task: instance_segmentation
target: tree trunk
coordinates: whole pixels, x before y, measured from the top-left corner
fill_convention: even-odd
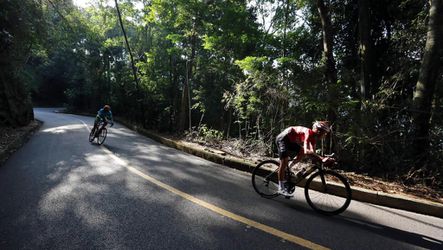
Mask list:
[[[192,129],[191,110],[192,107],[191,102],[191,89],[190,91],[191,85],[191,81],[193,74],[193,68],[195,59],[196,51],[196,32],[195,28],[196,24],[196,20],[194,18],[192,26],[192,33],[190,43],[191,49],[191,53],[190,57],[186,62],[186,79],[182,94],[181,109],[182,107],[180,118],[181,116],[180,122],[181,130],[184,131],[186,127],[190,130]]]
[[[136,86],[137,92],[139,91],[139,86],[136,68],[135,65],[132,53],[128,40],[127,36],[122,20],[121,14],[117,0],[115,0],[115,3],[118,16],[120,25],[125,39],[125,42],[127,46],[130,57],[133,75]]]
[[[337,81],[336,63],[333,54],[333,31],[330,18],[327,7],[325,5],[323,0],[317,0],[317,6],[318,10],[321,20],[323,32],[323,59],[326,67],[325,71],[325,75],[328,82],[328,100],[329,104],[328,111],[328,119],[332,124],[335,122],[337,115],[338,100]]]
[[[172,104],[171,123],[171,128],[173,128],[176,130],[180,130],[180,126],[177,122],[179,119],[178,115],[180,114],[179,107],[179,100],[180,94],[178,90],[179,90],[179,83],[178,78],[179,74],[177,70],[178,64],[176,58],[173,58],[171,65],[172,73],[172,100]]]
[[[371,86],[370,79],[370,56],[371,52],[370,33],[370,27],[369,4],[369,0],[358,0],[359,12],[359,54],[361,63],[360,68],[361,75],[360,76],[360,97],[362,102],[366,100],[370,95]]]
[[[225,131],[226,138],[230,138],[231,127],[232,121],[232,108],[229,108],[227,112],[228,118],[228,119]]]
[[[283,57],[286,57],[287,53],[286,54],[287,47],[286,49],[287,30],[288,23],[289,11],[289,0],[286,0],[285,7],[285,13],[284,24],[283,41]]]
[[[443,45],[443,0],[431,0],[430,3],[429,19],[426,44],[423,57],[418,80],[416,86],[413,97],[413,122],[414,132],[413,137],[414,149],[413,156],[418,160],[416,165],[419,169],[425,161],[429,151],[429,138],[430,120],[432,109],[432,102],[436,84],[442,64],[441,58],[443,55],[442,51]]]
[[[369,0],[358,0],[359,16],[359,47],[358,51],[360,60],[360,92],[359,96],[360,100],[356,116],[359,122],[359,127],[364,128],[366,123],[367,118],[364,114],[366,110],[366,106],[365,101],[370,97],[371,93],[371,86],[370,69],[371,65],[370,58],[371,53],[370,30]],[[365,144],[361,144],[359,149],[361,158],[365,158],[366,150]],[[362,136],[362,130],[357,127],[357,135]]]
[[[182,92],[181,101],[180,122],[180,131],[184,131],[190,125],[187,125],[187,124],[189,120],[189,108],[190,110],[189,101],[189,73],[189,68],[188,70],[189,64],[187,60],[185,63],[185,74],[186,74]]]
[[[125,41],[130,57],[132,71],[135,83],[136,90],[135,99],[135,107],[139,107],[137,112],[135,116],[137,120],[142,122],[143,126],[144,124],[145,123],[143,105],[144,98],[143,98],[139,88],[139,81],[137,76],[137,72],[135,64],[130,46],[128,40],[127,36],[122,20],[121,14],[117,0],[115,0],[115,3],[118,16],[120,25],[125,39]]]

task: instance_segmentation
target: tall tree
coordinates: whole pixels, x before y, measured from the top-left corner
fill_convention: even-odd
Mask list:
[[[192,127],[192,116],[191,109],[192,111],[191,100],[191,80],[193,77],[193,72],[194,72],[193,68],[195,63],[197,39],[197,34],[196,28],[197,16],[191,16],[192,23],[190,33],[188,37],[189,42],[188,46],[190,47],[190,55],[185,55],[185,71],[186,69],[184,85],[183,89],[182,96],[181,106],[182,108],[180,112],[180,129],[182,132],[186,128],[191,131]]]
[[[132,51],[129,43],[125,28],[123,22],[118,2],[118,0],[115,0],[115,3],[118,17],[122,32],[123,32],[124,37],[130,58],[132,73],[134,78],[135,84],[135,106],[138,107],[138,112],[136,112],[136,120],[144,122],[144,112],[142,104],[142,99],[143,99],[140,91],[139,82],[137,74],[137,70],[135,64]]]
[[[414,156],[421,160],[418,161],[418,168],[424,162],[429,150],[429,139],[430,119],[432,111],[432,104],[436,83],[442,68],[443,48],[443,0],[431,0],[430,2],[429,19],[426,43],[419,76],[413,96],[413,118],[414,132],[413,139],[415,151]]]
[[[136,86],[137,91],[139,91],[139,86],[137,74],[137,70],[136,69],[132,51],[130,46],[129,44],[128,37],[126,33],[122,19],[120,10],[119,5],[117,0],[115,0],[115,3],[118,17],[122,32],[123,32],[124,37],[125,41],[128,51],[130,57],[131,65],[132,70],[134,79]]]
[[[370,74],[371,76],[370,67],[371,63],[370,60],[371,54],[370,31],[370,19],[369,0],[358,0],[359,16],[359,46],[360,64],[360,96],[362,101],[368,98],[370,89]]]
[[[32,49],[36,47],[40,39],[44,34],[41,10],[41,6],[34,1],[27,0],[22,2],[14,1],[2,1],[0,4],[0,98],[0,125],[13,126],[22,126],[28,124],[33,118],[33,111],[28,92],[24,83],[22,75],[26,64],[32,52]]]
[[[325,64],[325,74],[328,84],[328,100],[329,104],[328,111],[328,118],[331,123],[333,123],[336,121],[337,113],[338,102],[337,79],[337,75],[336,64],[333,53],[334,45],[333,37],[334,37],[332,24],[328,9],[325,4],[324,0],[317,0],[317,6],[321,21],[322,25],[323,41],[323,60]]]

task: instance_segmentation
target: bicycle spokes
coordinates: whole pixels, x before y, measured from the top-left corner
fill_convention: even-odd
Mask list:
[[[258,193],[263,197],[270,198],[278,196],[278,169],[279,165],[278,162],[270,160],[271,161],[265,161],[261,163],[253,170],[252,177],[252,183],[255,190]]]
[[[323,214],[332,215],[340,213],[344,211],[348,207],[351,200],[351,189],[346,179],[337,173],[332,171],[321,171],[323,172],[318,172],[312,175],[308,180],[305,187],[305,194],[308,204],[315,210]]]

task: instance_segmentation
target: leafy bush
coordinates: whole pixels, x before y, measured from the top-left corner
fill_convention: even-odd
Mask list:
[[[202,124],[198,129],[198,136],[202,138],[206,141],[219,141],[223,139],[223,133],[224,132],[209,128],[208,128],[206,124]]]

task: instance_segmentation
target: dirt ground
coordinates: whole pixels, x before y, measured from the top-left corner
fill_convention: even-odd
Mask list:
[[[438,191],[422,185],[406,186],[401,183],[395,182],[388,182],[381,179],[354,173],[348,172],[342,172],[350,181],[352,186],[355,186],[376,191],[380,191],[392,194],[402,194],[413,198],[426,200],[441,203],[443,203],[443,191],[438,189]],[[11,145],[16,143],[17,139],[28,135],[31,130],[37,125],[37,122],[32,122],[30,125],[16,129],[0,127],[0,159],[0,163],[6,160],[7,158],[15,149],[10,147]],[[184,140],[180,140],[195,147],[209,148],[214,150],[223,152],[227,154],[249,160],[252,162],[257,162],[261,157],[254,155],[244,155],[236,146],[231,143],[224,142],[216,145],[194,140]],[[170,139],[178,139],[165,135],[161,135]]]
[[[4,127],[0,127],[0,165],[16,150],[27,140],[25,140],[39,125],[39,121],[32,121],[29,125],[22,127],[16,128]]]
[[[380,179],[372,177],[357,174],[353,173],[345,173],[352,185],[376,191],[380,191],[385,193],[394,194],[400,194],[414,198],[419,199],[423,199],[439,203],[443,203],[443,192],[432,189],[423,185],[407,186],[401,183],[384,181]]]

